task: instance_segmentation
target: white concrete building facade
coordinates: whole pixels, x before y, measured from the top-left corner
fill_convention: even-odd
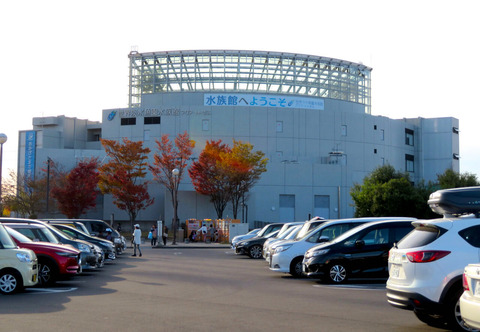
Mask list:
[[[155,140],[167,133],[171,139],[186,131],[197,144],[193,156],[197,158],[208,140],[220,140],[232,146],[233,139],[251,143],[269,159],[267,171],[246,198],[245,205],[238,217],[251,223],[256,220],[269,222],[303,220],[316,215],[328,218],[344,218],[353,216],[354,210],[349,192],[354,183],[361,183],[364,177],[380,165],[390,164],[398,170],[408,172],[412,181],[432,180],[449,168],[459,172],[459,121],[454,118],[438,118],[394,119],[371,115],[371,68],[342,60],[299,54],[247,51],[208,51],[147,52],[129,54],[130,64],[129,107],[103,110],[101,123],[63,117],[33,118],[33,130],[20,132],[19,149],[19,173],[35,174],[49,158],[70,168],[80,159],[89,156],[105,157],[99,138],[120,140],[124,137],[134,141],[140,140],[152,150],[150,162],[156,149]],[[179,218],[216,218],[215,212],[209,198],[196,193],[187,174],[182,180],[179,189]],[[172,203],[161,186],[152,182],[148,189],[157,202],[139,214],[138,220],[151,221],[160,219],[170,221],[172,217]],[[110,219],[113,212],[117,220],[127,220],[127,215],[113,206],[111,198],[107,195],[95,211],[88,212],[87,217]],[[223,217],[233,217],[228,206]]]

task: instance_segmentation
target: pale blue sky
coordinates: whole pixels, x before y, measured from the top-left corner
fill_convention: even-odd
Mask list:
[[[102,109],[125,107],[127,103],[128,83],[128,54],[133,46],[137,46],[139,52],[203,49],[238,49],[287,52],[332,57],[372,66],[372,114],[394,118],[415,117],[457,117],[460,121],[460,143],[461,171],[480,175],[480,155],[478,151],[479,113],[477,99],[480,88],[480,48],[478,44],[480,29],[480,1],[409,0],[405,1],[316,0],[298,1],[211,1],[88,0],[80,2],[53,0],[25,0],[21,1],[5,1],[0,4],[1,43],[0,47],[1,71],[2,119],[0,131],[8,135],[8,141],[4,146],[4,177],[9,169],[16,169],[18,131],[31,128],[32,117],[65,115],[85,119],[100,120]]]

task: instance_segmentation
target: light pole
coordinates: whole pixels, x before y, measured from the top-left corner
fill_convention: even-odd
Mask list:
[[[7,135],[3,133],[1,133],[0,136],[0,210],[0,216],[3,216],[3,206],[2,187],[2,169],[3,149],[3,145],[7,140]]]
[[[176,243],[177,223],[177,218],[178,220],[177,213],[177,207],[178,203],[177,199],[178,183],[178,177],[180,172],[179,169],[175,168],[172,170],[173,182],[173,203],[174,215],[174,219],[172,223],[173,233],[173,239],[172,244],[175,245]]]

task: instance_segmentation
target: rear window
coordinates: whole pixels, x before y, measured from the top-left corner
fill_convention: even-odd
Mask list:
[[[446,230],[442,228],[428,226],[424,226],[420,225],[420,226],[415,227],[415,229],[405,236],[396,246],[400,249],[404,249],[424,246],[431,243],[444,234]]]
[[[471,245],[475,247],[480,248],[480,224],[476,226],[470,227],[463,230],[459,232],[459,235],[467,242]]]

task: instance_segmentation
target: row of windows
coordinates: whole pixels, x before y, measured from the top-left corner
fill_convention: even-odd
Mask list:
[[[144,125],[155,124],[160,124],[160,117],[144,117]],[[136,125],[136,118],[121,118],[121,125],[123,126],[132,125]]]

